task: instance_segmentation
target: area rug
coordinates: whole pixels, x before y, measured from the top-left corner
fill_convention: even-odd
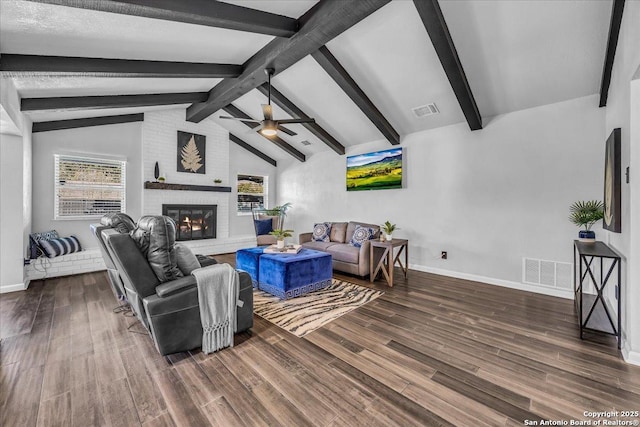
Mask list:
[[[254,289],[254,313],[272,323],[299,337],[303,337],[324,325],[349,312],[381,296],[384,292],[361,286],[348,282],[332,279],[332,284],[325,288],[302,296],[286,300],[281,300],[265,292]]]

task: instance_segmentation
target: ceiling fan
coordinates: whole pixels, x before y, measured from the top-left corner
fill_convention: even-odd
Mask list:
[[[258,124],[251,131],[256,131],[266,137],[272,137],[276,135],[278,130],[292,136],[298,135],[296,133],[280,125],[285,124],[314,123],[315,119],[311,118],[301,119],[287,119],[275,120],[273,117],[271,102],[271,78],[275,70],[272,68],[268,68],[264,70],[268,77],[268,104],[261,104],[264,118],[262,121],[251,119],[238,118],[229,116],[220,116],[221,119],[228,119],[243,122],[246,124]]]

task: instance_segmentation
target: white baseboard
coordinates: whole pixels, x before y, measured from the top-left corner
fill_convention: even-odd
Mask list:
[[[28,288],[29,280],[25,281],[27,282],[8,285],[0,286],[0,294],[5,293],[20,291],[24,291]]]
[[[520,290],[543,294],[551,296],[574,300],[573,290],[564,290],[542,286],[536,286],[527,284],[471,274],[436,268],[414,264],[409,264],[409,268],[420,271],[445,276],[474,281]]]
[[[628,348],[627,343],[625,343],[625,345],[622,350],[622,354],[624,359],[627,363],[640,366],[640,352],[632,351]]]

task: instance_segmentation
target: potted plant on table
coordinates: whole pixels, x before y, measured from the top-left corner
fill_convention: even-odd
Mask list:
[[[276,247],[279,249],[283,249],[284,247],[285,238],[290,237],[292,237],[292,232],[293,234],[294,230],[289,230],[277,229],[272,231],[268,234],[275,236],[273,237],[276,237]]]
[[[396,224],[392,224],[388,221],[386,221],[381,227],[384,232],[386,236],[386,241],[391,241],[393,232],[397,229]]]
[[[569,220],[580,227],[585,227],[585,229],[579,231],[579,240],[589,242],[595,242],[595,232],[590,229],[595,223],[603,218],[604,214],[604,206],[602,202],[597,200],[592,200],[590,201],[579,201],[572,204],[570,208],[570,213]]]

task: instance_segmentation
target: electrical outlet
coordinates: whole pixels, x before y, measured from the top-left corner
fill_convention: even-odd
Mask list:
[[[447,251],[441,251],[441,259],[445,259],[446,261],[447,257]]]

